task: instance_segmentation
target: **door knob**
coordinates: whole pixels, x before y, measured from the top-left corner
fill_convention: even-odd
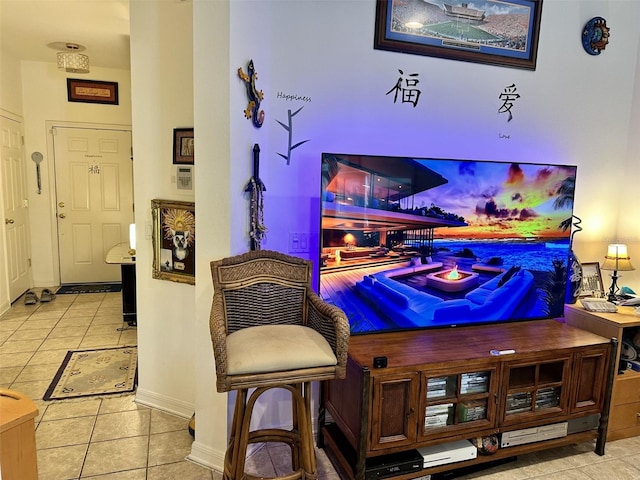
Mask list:
[[[58,217],[62,219],[66,218],[66,215],[63,213],[61,213],[57,216],[60,216]]]
[[[14,222],[14,220],[12,219],[5,219],[5,224],[13,224]]]
[[[64,202],[59,202],[58,206],[62,208],[66,205],[65,204]]]

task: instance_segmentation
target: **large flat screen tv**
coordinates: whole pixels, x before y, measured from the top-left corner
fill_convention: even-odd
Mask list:
[[[576,166],[533,163],[422,158],[322,153],[320,268],[318,284],[321,298],[342,308],[349,319],[352,334],[554,318],[562,316],[565,299],[576,172]]]

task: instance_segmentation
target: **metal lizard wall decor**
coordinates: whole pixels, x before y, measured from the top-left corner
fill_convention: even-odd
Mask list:
[[[265,115],[264,110],[260,110],[260,104],[264,97],[263,91],[257,89],[255,83],[257,79],[257,74],[252,58],[247,65],[247,73],[243,73],[242,66],[238,70],[238,75],[245,84],[248,100],[247,108],[244,110],[245,118],[252,119],[253,124],[256,128],[260,128],[263,124]]]

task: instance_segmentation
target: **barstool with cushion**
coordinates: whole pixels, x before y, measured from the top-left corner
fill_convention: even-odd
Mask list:
[[[311,424],[310,393],[310,382],[341,378],[345,377],[349,332],[348,320],[340,309],[323,301],[311,288],[312,262],[272,251],[259,250],[211,262],[214,291],[210,320],[210,327],[215,359],[218,392],[238,391],[224,467],[224,478],[234,480],[261,478],[245,473],[245,458],[248,444],[259,442],[284,442],[290,446],[293,473],[278,479],[317,479],[317,468]],[[251,414],[256,401],[265,391],[281,387],[292,394],[292,429],[273,428],[250,431]],[[256,388],[250,395],[248,390]]]

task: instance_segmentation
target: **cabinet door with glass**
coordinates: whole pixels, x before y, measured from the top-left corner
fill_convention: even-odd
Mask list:
[[[547,416],[554,417],[568,413],[568,403],[570,388],[569,380],[570,376],[570,355],[565,356],[556,356],[552,359],[533,362],[516,361],[512,362],[506,362],[504,366],[504,380],[501,406],[500,423],[504,425],[519,423],[529,420],[534,421]]]
[[[496,370],[494,366],[479,365],[462,371],[437,371],[439,370],[421,372],[420,401],[420,412],[418,428],[420,440],[456,434],[467,429],[491,428],[495,425],[496,385]]]

